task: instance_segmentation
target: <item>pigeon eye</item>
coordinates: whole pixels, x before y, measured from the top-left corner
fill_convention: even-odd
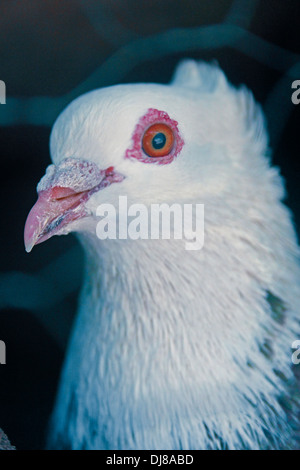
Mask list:
[[[184,142],[180,134],[178,127],[178,122],[170,118],[166,112],[153,108],[149,108],[146,114],[141,117],[137,123],[132,136],[132,146],[125,151],[125,158],[134,159],[147,164],[151,164],[164,165],[172,163],[184,146]]]
[[[158,123],[149,127],[145,132],[142,139],[142,147],[145,153],[150,157],[162,157],[168,155],[171,151],[173,147],[175,141],[173,130],[167,125],[162,123]]]

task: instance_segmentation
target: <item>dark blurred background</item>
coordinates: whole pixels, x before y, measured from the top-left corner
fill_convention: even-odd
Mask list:
[[[7,89],[7,105],[0,105],[1,209],[0,340],[6,341],[7,365],[0,365],[0,425],[19,449],[43,449],[46,429],[53,403],[62,362],[76,304],[82,275],[83,255],[75,237],[56,237],[35,248],[29,256],[23,247],[23,230],[26,217],[36,198],[35,187],[50,161],[48,143],[51,126],[58,113],[71,99],[90,89],[122,82],[169,82],[176,63],[183,57],[218,61],[232,83],[247,85],[264,108],[267,117],[274,164],[280,166],[289,192],[285,203],[292,209],[299,235],[300,218],[299,155],[300,106],[293,105],[291,99],[293,79],[300,79],[300,0],[68,0],[1,0],[0,5],[0,79],[5,81]]]

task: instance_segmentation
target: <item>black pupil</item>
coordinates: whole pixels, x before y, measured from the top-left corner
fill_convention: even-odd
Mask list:
[[[162,133],[158,133],[153,137],[152,141],[152,145],[154,149],[160,149],[164,147],[166,142],[166,136]]]

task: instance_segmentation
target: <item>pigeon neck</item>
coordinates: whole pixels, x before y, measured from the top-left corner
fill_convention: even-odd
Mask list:
[[[186,297],[191,296],[191,289],[196,288],[194,280],[196,276],[197,265],[199,261],[199,252],[189,252],[185,250],[183,240],[108,240],[103,242],[85,237],[83,242],[87,258],[88,279],[93,279],[95,294],[98,299],[108,299],[114,304],[121,298],[126,298],[131,306],[131,312],[135,305],[138,309],[152,308],[152,310],[164,308],[162,301],[167,301],[168,305],[182,301],[184,285]]]

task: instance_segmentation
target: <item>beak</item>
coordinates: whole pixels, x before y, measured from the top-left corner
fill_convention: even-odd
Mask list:
[[[91,162],[71,157],[62,161],[58,166],[50,165],[47,169],[45,176],[42,178],[37,187],[38,197],[37,201],[30,211],[25,224],[24,236],[25,248],[27,252],[31,251],[34,245],[39,244],[57,234],[67,234],[70,230],[67,226],[74,221],[89,215],[87,210],[85,204],[92,194],[106,187],[115,182],[121,182],[124,178],[124,176],[114,171],[113,166],[104,170],[100,170],[96,164]]]

